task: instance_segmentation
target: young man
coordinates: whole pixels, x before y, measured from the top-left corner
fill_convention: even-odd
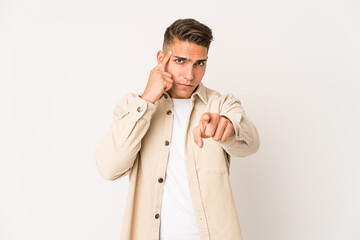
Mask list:
[[[213,38],[211,28],[193,19],[179,19],[168,27],[164,35],[163,51],[158,51],[157,56],[158,65],[151,71],[145,90],[142,95],[129,93],[116,105],[112,125],[109,131],[97,146],[95,157],[98,170],[106,179],[113,180],[129,175],[130,184],[121,234],[121,240],[173,240],[177,239],[192,240],[241,240],[241,231],[229,179],[229,169],[231,156],[244,157],[256,152],[259,147],[259,137],[256,128],[246,115],[240,101],[230,93],[223,96],[218,92],[204,86],[201,81],[205,73],[208,50]]]

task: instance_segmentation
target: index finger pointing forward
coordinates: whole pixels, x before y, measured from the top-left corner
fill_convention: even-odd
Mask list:
[[[164,69],[170,58],[172,54],[172,53],[171,49],[166,55],[162,61],[158,64],[158,68],[162,70],[163,72],[164,70]]]
[[[208,112],[206,112],[202,114],[200,121],[201,122],[209,123],[209,122],[211,119],[211,114]]]
[[[194,128],[193,131],[194,140],[197,145],[201,148],[202,148],[203,142],[202,138],[202,134],[200,129],[199,127],[201,126],[198,126]]]

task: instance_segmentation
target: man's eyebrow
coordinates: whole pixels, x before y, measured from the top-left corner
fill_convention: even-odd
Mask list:
[[[176,58],[181,59],[187,61],[192,59],[184,58],[186,57],[177,56],[173,56]],[[208,60],[206,59],[200,59],[196,61],[202,61],[203,62]]]

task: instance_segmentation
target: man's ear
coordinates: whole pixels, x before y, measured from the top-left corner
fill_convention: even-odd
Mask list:
[[[157,53],[157,60],[158,64],[162,61],[165,55],[163,51],[159,50]]]

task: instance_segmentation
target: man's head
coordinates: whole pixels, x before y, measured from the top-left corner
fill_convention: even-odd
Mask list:
[[[160,63],[168,51],[172,50],[172,55],[165,68],[165,71],[171,73],[174,80],[174,83],[172,88],[168,90],[168,92],[172,98],[190,98],[192,93],[201,81],[205,73],[207,56],[211,41],[213,40],[212,31],[209,27],[193,19],[178,19],[167,28],[164,35],[163,51],[159,51],[157,54],[157,61]],[[191,86],[185,86],[182,84],[189,85]]]

